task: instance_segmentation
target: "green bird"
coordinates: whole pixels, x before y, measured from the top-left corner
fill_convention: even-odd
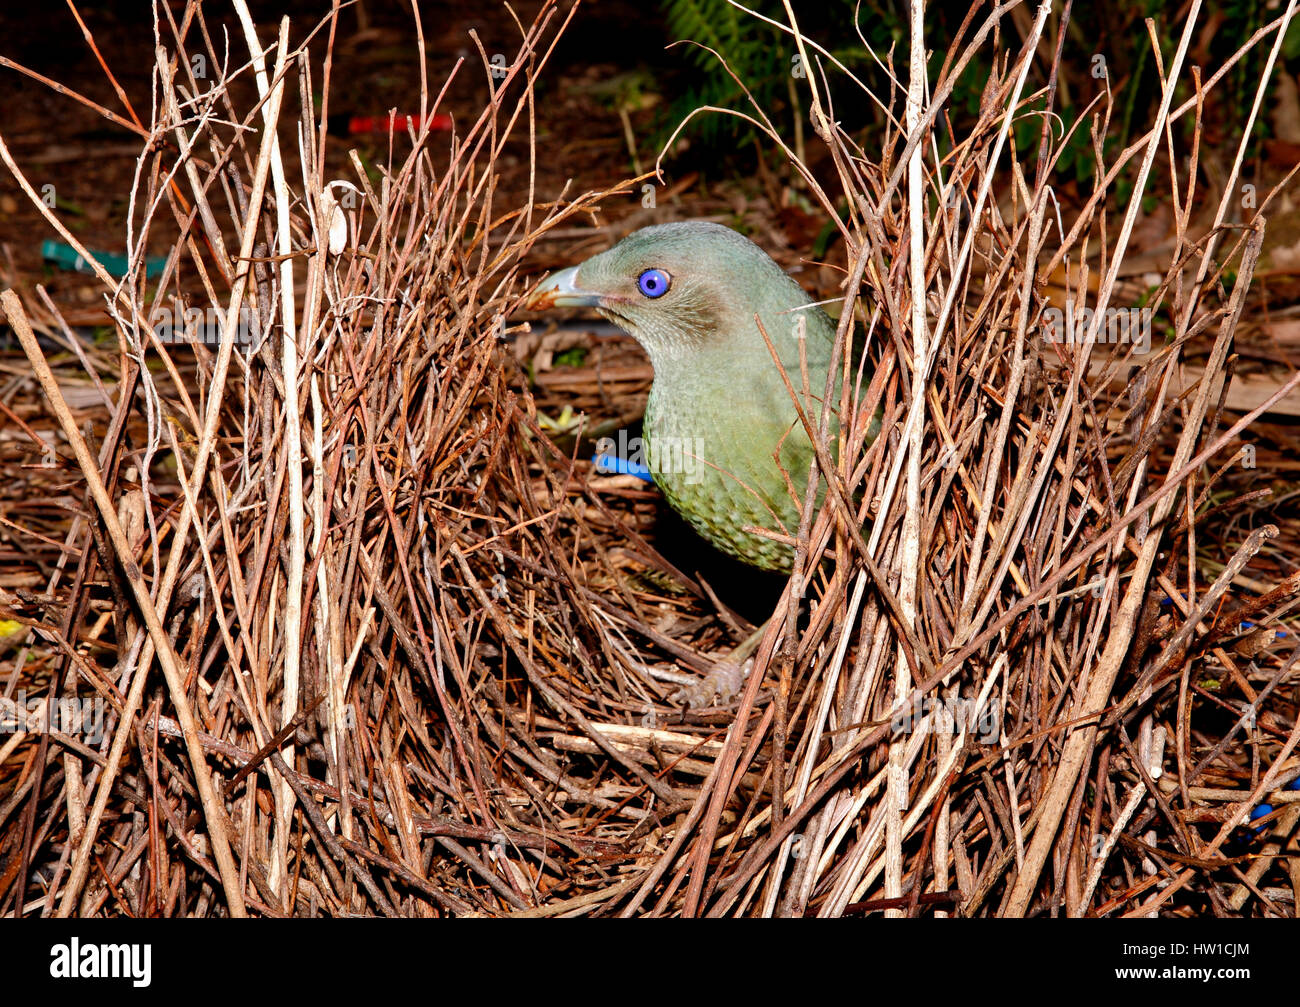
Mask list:
[[[655,372],[642,428],[646,465],[671,506],[700,534],[724,552],[760,568],[788,572],[794,559],[792,546],[743,530],[747,525],[795,536],[814,452],[783,379],[755,319],[761,322],[796,393],[802,394],[799,329],[803,331],[812,408],[807,412],[815,430],[832,355],[835,327],[829,316],[762,249],[732,229],[709,222],[680,222],[642,228],[604,252],[546,278],[529,297],[526,308],[589,307],[633,336],[647,352]]]

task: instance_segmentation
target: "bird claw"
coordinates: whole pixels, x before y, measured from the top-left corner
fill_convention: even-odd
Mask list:
[[[736,696],[753,668],[754,661],[752,657],[742,663],[722,662],[717,664],[712,672],[702,677],[699,682],[691,686],[681,688],[670,697],[673,702],[684,703],[692,710],[730,703]]]

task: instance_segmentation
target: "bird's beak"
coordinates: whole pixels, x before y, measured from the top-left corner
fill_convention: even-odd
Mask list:
[[[555,273],[544,279],[532,293],[524,304],[525,310],[538,311],[545,310],[555,307],[587,307],[599,305],[603,299],[603,294],[577,287],[576,282],[579,267],[571,267]]]

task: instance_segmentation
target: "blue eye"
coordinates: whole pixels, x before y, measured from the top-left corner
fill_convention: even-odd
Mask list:
[[[638,287],[641,293],[651,299],[658,298],[668,291],[671,282],[671,278],[668,273],[660,269],[649,269],[640,274],[638,281]]]

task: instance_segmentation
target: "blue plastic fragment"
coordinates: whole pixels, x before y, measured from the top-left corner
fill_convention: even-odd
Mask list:
[[[1272,813],[1274,809],[1272,805],[1266,803],[1262,803],[1254,808],[1250,814],[1250,820],[1254,821]],[[1257,837],[1263,834],[1265,830],[1265,826],[1260,826],[1251,830],[1252,834]]]
[[[1255,628],[1256,624],[1244,620],[1240,625],[1241,631],[1246,631]],[[1163,607],[1172,604],[1173,599],[1167,595],[1159,602]],[[1280,628],[1276,630],[1278,637],[1286,637],[1288,634],[1286,630]],[[1185,600],[1187,595],[1180,592],[1180,596]]]
[[[1257,624],[1247,621],[1243,621],[1240,625],[1240,629],[1244,631],[1255,629]],[[1278,637],[1285,637],[1289,634],[1284,630],[1279,628],[1275,630]]]
[[[66,270],[95,275],[95,269],[72,246],[46,238],[42,243],[41,248],[42,258]],[[130,268],[130,259],[124,254],[95,250],[91,250],[92,257],[112,276],[118,279],[126,276]],[[167,256],[154,256],[146,258],[146,278],[153,278],[162,272],[167,262]]]
[[[592,459],[597,471],[603,474],[623,474],[636,476],[646,482],[653,484],[653,478],[649,470],[644,466],[615,455],[601,454],[595,454]]]
[[[1267,803],[1262,803],[1254,808],[1250,814],[1250,820],[1253,821],[1273,812],[1273,806]],[[1280,789],[1296,791],[1300,789],[1300,776],[1298,776]],[[1250,830],[1255,837],[1262,835],[1265,827],[1261,826]]]

